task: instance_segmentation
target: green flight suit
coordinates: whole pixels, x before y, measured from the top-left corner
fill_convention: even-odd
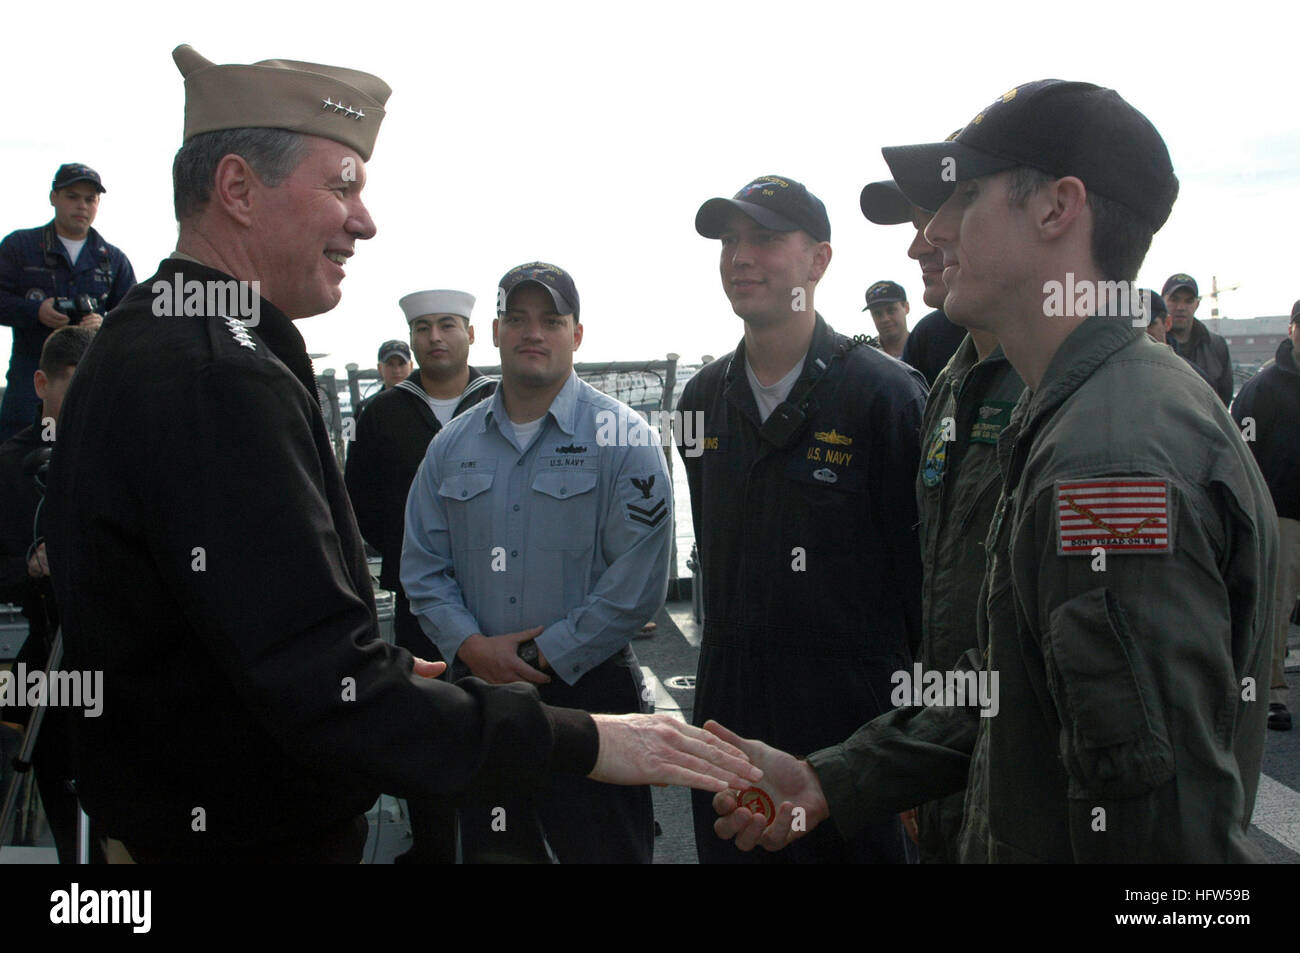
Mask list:
[[[997,461],[997,436],[1006,425],[1025,385],[998,347],[980,362],[973,339],[968,334],[932,387],[921,428],[924,452],[916,483],[924,573],[922,595],[922,643],[918,661],[926,671],[952,668],[967,649],[974,648],[979,591],[985,572],[985,538],[999,498],[1002,477]],[[958,838],[963,818],[964,791],[920,806],[918,813],[920,859],[926,863],[953,863],[958,861]]]
[[[1246,838],[1264,745],[1274,571],[1278,550],[1275,512],[1263,478],[1220,401],[1193,368],[1122,319],[1093,317],[1076,328],[1056,352],[1036,392],[1025,391],[998,443],[1005,488],[987,538],[989,563],[980,598],[979,643],[989,672],[999,675],[999,711],[985,718],[976,707],[912,707],[882,715],[839,745],[810,754],[837,825],[847,836],[860,822],[957,789],[969,778],[961,850],[962,861],[1213,862],[1258,860]],[[1125,519],[1137,508],[1114,494],[1117,483],[1156,500],[1140,523]],[[1089,525],[1105,556],[1104,569],[1080,524]],[[979,665],[978,653],[969,652],[962,666]]]

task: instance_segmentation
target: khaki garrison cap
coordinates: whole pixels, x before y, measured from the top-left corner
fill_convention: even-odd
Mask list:
[[[201,133],[236,128],[276,128],[330,139],[354,149],[364,161],[369,161],[391,88],[377,76],[350,69],[289,60],[266,60],[250,65],[215,65],[185,43],[173,50],[173,59],[185,79],[186,102],[183,141]]]

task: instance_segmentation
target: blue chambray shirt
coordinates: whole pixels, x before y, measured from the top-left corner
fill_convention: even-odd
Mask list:
[[[549,409],[541,430],[525,453],[520,451],[512,425],[500,430],[498,420],[507,420],[502,391],[451,421],[431,442],[408,495],[400,580],[424,632],[450,661],[462,643],[471,634],[499,635],[545,625],[536,642],[556,674],[569,685],[624,647],[635,631],[661,607],[666,594],[673,523],[671,484],[663,452],[642,416],[571,374]]]

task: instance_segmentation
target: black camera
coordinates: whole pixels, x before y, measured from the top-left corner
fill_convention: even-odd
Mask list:
[[[99,311],[99,303],[95,296],[83,293],[77,295],[73,298],[56,297],[54,303],[55,310],[67,316],[70,324],[75,324],[88,315]]]

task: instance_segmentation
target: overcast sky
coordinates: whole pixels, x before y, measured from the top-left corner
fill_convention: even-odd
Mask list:
[[[817,309],[841,332],[869,330],[862,294],[875,279],[898,279],[915,301],[912,323],[924,313],[918,268],[905,254],[912,229],[870,225],[857,208],[861,185],[888,176],[879,147],[944,138],[1009,87],[1048,76],[1111,85],[1153,121],[1167,141],[1183,189],[1171,219],[1156,238],[1138,280],[1157,289],[1176,270],[1238,288],[1220,299],[1226,318],[1284,314],[1300,293],[1293,229],[1300,206],[1300,122],[1291,14],[1259,4],[1089,4],[923,3],[898,11],[845,3],[460,3],[319,3],[150,4],[61,3],[9,5],[1,67],[7,100],[0,145],[8,185],[0,211],[0,233],[49,221],[49,181],[60,162],[80,160],[99,170],[108,189],[94,227],[128,254],[142,280],[175,245],[169,169],[182,132],[183,86],[169,51],[184,41],[217,64],[283,57],[376,72],[394,88],[363,196],[379,228],[348,265],[342,304],[331,313],[298,322],[311,350],[328,354],[316,367],[373,366],[378,343],[407,333],[396,300],[409,291],[450,286],[478,295],[472,363],[496,364],[490,329],[497,279],[517,263],[541,258],[568,268],[578,284],[586,333],[578,360],[651,359],[675,350],[687,361],[730,351],[741,334],[716,275],[718,246],[693,232],[694,212],[705,198],[730,195],[759,174],[778,174],[802,181],[828,205],[834,258],[816,296]],[[0,359],[9,352],[9,331],[0,327]]]

